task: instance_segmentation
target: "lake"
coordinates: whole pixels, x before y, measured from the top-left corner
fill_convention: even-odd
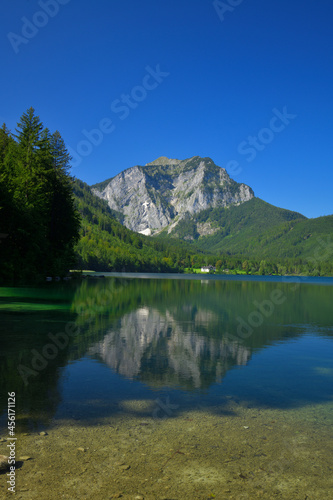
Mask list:
[[[1,383],[0,406],[0,454],[8,455],[10,439],[7,423],[8,393],[15,392],[16,491],[19,499],[95,498],[154,499],[278,499],[321,500],[332,497],[333,459],[332,425],[333,417],[333,278],[232,277],[121,274],[61,283],[48,283],[40,287],[0,288]],[[7,475],[0,474],[0,498],[7,498]]]

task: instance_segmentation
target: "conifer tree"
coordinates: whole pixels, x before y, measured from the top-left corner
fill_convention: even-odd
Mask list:
[[[73,257],[73,247],[79,236],[80,222],[79,215],[74,204],[73,189],[73,181],[69,173],[71,158],[66,148],[60,133],[57,131],[49,137],[50,150],[52,165],[52,193],[50,197],[49,228],[49,240],[51,244],[53,259],[53,263],[70,261]]]

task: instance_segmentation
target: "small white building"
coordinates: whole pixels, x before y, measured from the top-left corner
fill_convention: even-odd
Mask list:
[[[209,273],[211,271],[216,271],[216,268],[211,265],[207,266],[201,268],[201,272],[204,272]]]

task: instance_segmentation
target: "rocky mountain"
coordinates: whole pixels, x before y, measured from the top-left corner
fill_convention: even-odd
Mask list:
[[[186,217],[211,208],[220,208],[239,205],[252,199],[254,194],[251,188],[244,184],[240,184],[231,179],[225,169],[218,166],[209,158],[203,158],[197,156],[184,160],[169,159],[163,156],[144,166],[135,166],[124,171],[113,178],[91,187],[93,192],[99,197],[107,201],[110,208],[123,216],[123,224],[131,230],[147,235],[157,234],[166,228],[169,234]]]

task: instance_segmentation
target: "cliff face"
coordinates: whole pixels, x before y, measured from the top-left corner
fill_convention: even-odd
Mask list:
[[[168,233],[186,216],[197,213],[208,208],[223,207],[244,203],[254,197],[252,189],[246,185],[237,183],[230,178],[225,169],[216,166],[210,158],[201,158],[197,156],[186,160],[174,160],[162,157],[144,166],[137,166],[127,169],[116,176],[106,185],[95,185],[93,192],[99,197],[108,200],[109,207],[125,215],[124,224],[130,229],[145,234],[154,234],[169,226]]]

